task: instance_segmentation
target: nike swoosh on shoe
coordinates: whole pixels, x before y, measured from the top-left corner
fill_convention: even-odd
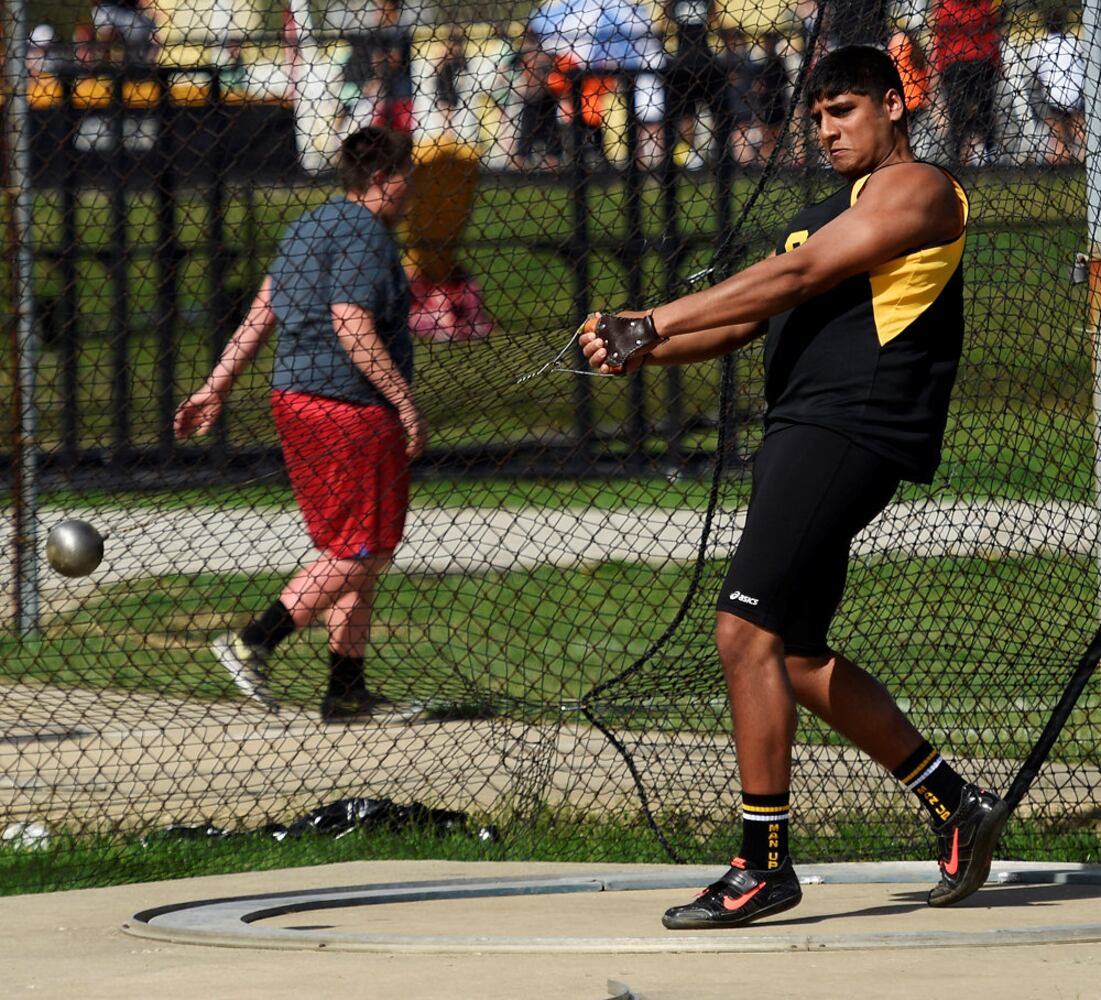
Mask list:
[[[959,829],[957,826],[953,831],[952,851],[949,859],[944,865],[944,870],[947,875],[952,876],[956,875],[959,865]]]
[[[751,890],[743,894],[734,901],[728,897],[724,897],[723,902],[724,909],[728,911],[736,911],[743,907],[748,902],[767,885],[767,881],[762,881]]]

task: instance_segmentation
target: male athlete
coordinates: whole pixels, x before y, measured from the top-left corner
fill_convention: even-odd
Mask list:
[[[931,906],[949,906],[983,885],[1009,810],[999,798],[964,781],[908,721],[883,686],[827,643],[828,627],[843,594],[851,539],[883,510],[901,480],[931,482],[939,454],[963,337],[962,257],[968,213],[967,195],[949,172],[916,160],[910,148],[902,84],[889,56],[875,48],[851,45],[823,57],[808,79],[804,94],[824,152],[847,185],[829,198],[800,212],[782,233],[774,255],[703,291],[660,305],[651,312],[588,317],[580,342],[591,365],[611,374],[648,365],[677,365],[719,357],[766,333],[766,436],[755,461],[748,519],[718,601],[716,638],[732,709],[735,745],[743,784],[743,840],[729,870],[691,902],[666,911],[664,925],[676,929],[738,926],[797,905],[802,893],[788,854],[789,786],[797,704],[809,709],[887,769],[928,808],[938,840],[941,879],[927,899]],[[626,330],[645,345],[619,366],[608,364],[609,344]]]

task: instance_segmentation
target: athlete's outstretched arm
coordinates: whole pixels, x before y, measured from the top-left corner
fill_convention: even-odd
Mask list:
[[[759,322],[796,306],[832,288],[848,277],[868,271],[913,249],[957,239],[964,227],[963,211],[950,180],[940,169],[928,164],[910,162],[896,164],[872,174],[855,204],[807,239],[803,246],[764,260],[711,287],[659,306],[653,312],[655,327],[662,337],[679,338],[706,328]]]
[[[636,355],[629,359],[624,369],[610,367],[604,363],[607,353],[603,341],[593,332],[600,317],[598,312],[587,319],[579,342],[589,365],[605,374],[635,371],[643,365],[675,366],[711,360],[732,352],[764,334],[768,325],[763,322],[736,324],[700,330],[662,342],[648,354]]]

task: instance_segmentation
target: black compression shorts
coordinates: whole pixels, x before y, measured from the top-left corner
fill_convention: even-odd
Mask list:
[[[800,656],[817,656],[829,653],[827,633],[844,591],[852,538],[883,510],[900,482],[901,470],[894,463],[827,429],[802,424],[782,426],[769,431],[755,459],[752,492],[745,527],[719,597],[717,608],[778,634],[784,640],[785,652]]]

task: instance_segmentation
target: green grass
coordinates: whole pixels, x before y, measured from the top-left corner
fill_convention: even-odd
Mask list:
[[[243,833],[230,836],[172,839],[155,835],[91,839],[54,835],[46,849],[31,849],[0,845],[0,896],[349,862],[381,860],[420,860],[654,864],[669,863],[670,858],[641,816],[598,819],[566,814],[507,824],[500,839],[491,843],[477,837],[478,818],[471,818],[466,828],[440,833],[428,828],[358,829],[338,839],[313,833],[277,841],[269,834]],[[842,815],[829,823],[832,852],[822,853],[823,829],[797,822],[792,832],[792,855],[801,864],[833,860],[929,860],[932,839],[913,814],[900,818],[897,824],[870,821],[866,818]],[[1056,830],[1043,823],[1012,821],[997,856],[1016,860],[1097,862],[1101,855],[1101,835],[1089,830]],[[724,828],[703,839],[673,840],[689,862],[723,865],[729,856],[732,833]]]
[[[421,697],[463,702],[485,693],[538,711],[565,698],[575,699],[599,679],[600,664],[642,654],[687,589],[688,577],[681,568],[605,564],[566,572],[548,568],[487,576],[391,574],[382,580],[372,638],[380,653],[377,681]],[[165,695],[205,699],[233,697],[233,687],[205,650],[209,640],[230,625],[241,625],[279,589],[282,577],[263,575],[255,577],[168,577],[134,582],[106,590],[70,616],[46,625],[40,638],[20,641],[9,635],[0,639],[0,677],[43,680],[51,683],[157,691]],[[319,629],[292,638],[273,675],[274,688],[289,702],[308,704],[317,698],[318,672],[302,669],[303,662],[320,661],[326,636]],[[610,602],[621,602],[631,593],[650,625],[620,618],[594,633],[589,625]]]
[[[950,741],[955,752],[1021,757],[1030,747],[1091,633],[1097,591],[1096,570],[1089,559],[1048,556],[923,560],[888,556],[855,562],[832,639],[857,660],[866,664],[908,705],[917,724]],[[567,569],[549,567],[482,575],[389,574],[382,582],[372,631],[371,682],[392,696],[420,698],[445,713],[477,706],[535,721],[583,721],[575,705],[593,688],[641,658],[673,620],[691,584],[690,566],[602,563]],[[240,627],[278,591],[282,577],[163,577],[104,589],[73,612],[46,624],[40,637],[20,641],[10,634],[0,636],[0,677],[64,685],[154,692],[161,696],[208,700],[236,697],[231,683],[206,650],[210,640],[230,626]],[[721,732],[727,727],[722,687],[711,653],[711,596],[726,566],[708,564],[700,591],[680,629],[628,684],[602,699],[597,709],[616,725],[670,732]],[[274,660],[272,684],[280,700],[310,706],[320,697],[325,635],[319,628],[292,637]],[[1091,690],[1071,717],[1061,755],[1079,761],[1097,751],[1087,729],[1101,701]],[[833,742],[837,737],[807,718],[799,737],[810,742]]]
[[[445,508],[478,507],[504,509],[524,507],[565,508],[572,507],[614,510],[632,507],[652,507],[668,509],[706,509],[711,487],[710,470],[705,477],[677,477],[671,481],[661,477],[563,480],[453,479],[422,479],[413,483],[411,501],[413,508]],[[108,508],[163,511],[202,508],[233,509],[289,509],[295,504],[290,489],[271,476],[267,485],[224,486],[120,493],[89,490],[45,490],[39,495],[40,502],[46,508],[61,508],[71,512]],[[724,504],[729,505],[748,500],[748,482],[744,478],[731,480],[723,486]],[[11,504],[9,498],[0,498],[0,511]]]
[[[307,834],[278,841],[269,835],[241,833],[233,836],[175,840],[133,836],[101,839],[55,837],[45,850],[0,847],[0,895],[66,888],[80,888],[143,881],[365,860],[438,859],[461,861],[589,861],[659,863],[670,860],[641,818],[606,825],[589,817],[564,816],[541,819],[533,825],[522,820],[510,823],[508,835],[497,842],[484,841],[477,836],[478,820],[472,817],[467,828],[441,833],[428,827],[358,829],[338,839],[318,834]]]

